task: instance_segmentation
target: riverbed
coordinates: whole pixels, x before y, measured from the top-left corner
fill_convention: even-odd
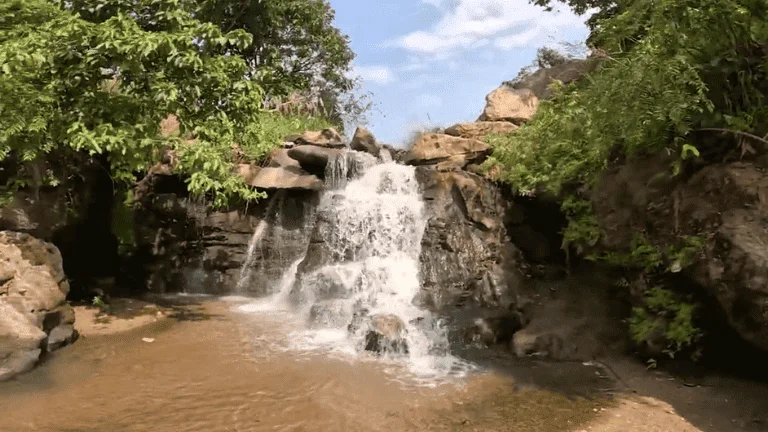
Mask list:
[[[765,430],[759,420],[751,419],[748,409],[759,410],[760,406],[736,407],[743,410],[717,414],[715,407],[709,417],[694,417],[695,427],[666,401],[623,389],[621,381],[597,365],[573,363],[522,362],[505,370],[479,364],[471,371],[430,379],[412,373],[406,365],[367,354],[354,355],[336,350],[303,346],[294,339],[300,334],[285,314],[261,311],[246,299],[220,299],[209,297],[179,297],[157,308],[149,304],[132,314],[98,320],[93,309],[78,308],[80,340],[46,359],[37,369],[0,386],[0,432],[40,431],[76,432],[105,431],[543,431],[674,431]],[[763,387],[755,386],[747,397],[759,398]],[[738,415],[740,423],[727,417]]]

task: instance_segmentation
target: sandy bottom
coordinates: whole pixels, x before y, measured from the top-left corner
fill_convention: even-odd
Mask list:
[[[703,387],[691,388],[628,361],[615,361],[611,369],[620,379],[609,379],[607,371],[579,364],[523,363],[501,370],[489,369],[460,379],[448,380],[429,386],[420,385],[373,358],[350,359],[321,352],[304,352],[283,349],[287,336],[280,317],[238,314],[230,301],[188,298],[154,304],[132,300],[116,301],[112,316],[98,315],[94,309],[77,308],[77,326],[84,338],[48,358],[38,369],[0,386],[0,428],[1,432],[174,431],[492,431],[541,432],[768,431],[768,386],[718,379]]]

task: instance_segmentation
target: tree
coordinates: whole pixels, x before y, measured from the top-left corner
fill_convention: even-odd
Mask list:
[[[235,143],[253,142],[257,145],[269,145],[251,139],[258,131],[263,92],[257,83],[246,78],[249,66],[240,56],[222,55],[222,51],[247,48],[252,36],[240,29],[224,32],[215,25],[197,20],[175,0],[101,0],[88,3],[95,9],[111,9],[115,11],[108,19],[90,21],[73,12],[71,2],[47,0],[6,0],[0,6],[0,162],[12,158],[23,161],[33,161],[46,158],[75,161],[84,155],[106,158],[113,180],[131,183],[159,158],[161,150],[172,149],[179,155],[177,169],[188,177],[190,192],[210,195],[216,204],[222,204],[233,194],[250,200],[259,196],[233,174],[232,151]],[[178,116],[180,135],[167,137],[160,135],[160,122],[170,114]],[[120,8],[127,2],[141,14],[125,14]]]

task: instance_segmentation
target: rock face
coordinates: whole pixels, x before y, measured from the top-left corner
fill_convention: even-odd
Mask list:
[[[444,132],[445,134],[469,139],[482,140],[490,134],[506,134],[515,131],[519,127],[512,123],[503,121],[478,121],[480,122],[466,123],[460,123],[448,128]]]
[[[490,147],[486,144],[477,140],[463,138],[442,134],[429,133],[421,135],[406,156],[404,162],[411,165],[426,165],[446,162],[453,166],[462,168],[470,163],[482,160],[490,153]]]
[[[15,375],[29,370],[35,365],[42,353],[55,350],[75,340],[78,336],[73,327],[74,313],[65,300],[69,287],[62,265],[61,256],[57,248],[53,245],[24,234],[6,231],[1,231],[0,236],[0,381],[9,379]]]
[[[670,161],[659,155],[658,157],[632,162],[607,171],[596,188],[592,201],[600,224],[603,246],[609,249],[628,248],[635,233],[642,233],[654,244],[676,244],[676,239],[684,235],[697,236],[705,240],[705,247],[693,268],[685,272],[686,276],[716,300],[732,328],[746,341],[761,349],[768,350],[768,232],[765,225],[768,218],[768,174],[761,168],[753,164],[741,162],[706,166],[683,182],[663,175]]]
[[[465,171],[441,172],[434,166],[419,166],[417,170],[417,178],[422,188],[429,219],[422,243],[421,267],[422,285],[422,303],[428,307],[437,310],[469,304],[479,305],[483,307],[504,309],[516,302],[516,291],[521,281],[521,276],[518,270],[519,252],[507,239],[503,221],[507,207],[498,189],[480,176]]]
[[[518,125],[531,120],[538,108],[539,101],[551,97],[551,91],[548,86],[556,80],[566,84],[579,80],[587,73],[595,69],[599,64],[595,59],[589,60],[571,60],[550,68],[540,69],[528,76],[510,85],[503,85],[490,93],[486,97],[486,105],[478,121],[509,121]]]
[[[314,217],[314,208],[319,199],[319,192],[313,190],[287,189],[273,190],[268,198],[257,203],[233,209],[212,210],[203,202],[190,198],[183,183],[174,176],[155,175],[135,212],[136,240],[138,244],[136,277],[153,292],[230,293],[265,295],[277,290],[283,274],[305,251],[309,240],[309,228]],[[248,252],[255,232],[259,233],[249,256]]]
[[[376,139],[370,131],[363,127],[357,127],[350,146],[354,150],[367,152],[375,156],[379,156],[380,148],[377,144]]]
[[[252,164],[240,164],[238,167],[238,172],[245,180],[248,185],[262,189],[297,189],[319,191],[324,189],[324,182],[314,175],[308,173],[299,168],[293,167],[267,167],[263,168]]]

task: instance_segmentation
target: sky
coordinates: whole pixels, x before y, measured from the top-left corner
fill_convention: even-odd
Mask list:
[[[476,120],[483,108],[485,95],[507,80],[514,78],[521,69],[533,61],[537,49],[542,46],[561,47],[560,42],[583,42],[588,34],[584,16],[576,16],[565,6],[557,6],[555,12],[548,12],[523,0],[329,0],[336,13],[335,26],[350,37],[352,50],[356,53],[352,75],[362,77],[364,90],[373,94],[374,108],[370,114],[368,127],[381,142],[401,146],[412,131],[429,126],[449,126],[458,122]]]

